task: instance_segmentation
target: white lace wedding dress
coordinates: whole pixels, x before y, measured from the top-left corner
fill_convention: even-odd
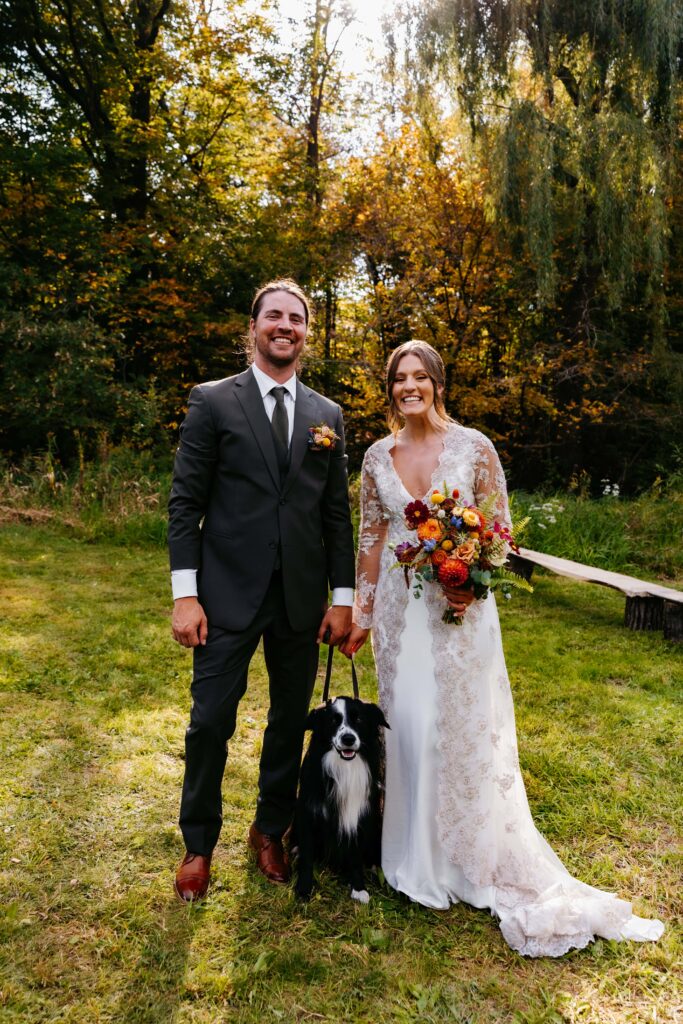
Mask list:
[[[392,729],[386,733],[386,788],[381,863],[389,885],[430,908],[444,908],[461,900],[497,915],[504,938],[518,952],[532,956],[559,956],[574,947],[583,947],[597,935],[612,939],[657,939],[663,932],[662,922],[633,917],[630,904],[573,878],[534,826],[519,765],[513,705],[504,658],[496,604],[493,595],[470,606],[460,627],[441,622],[445,602],[438,586],[426,585],[422,599],[414,599],[388,545],[414,538],[403,522],[403,508],[412,498],[396,473],[392,457],[393,436],[372,445],[363,462],[357,593],[354,621],[370,629],[379,682],[379,700]],[[432,478],[432,486],[458,487],[461,501],[480,503],[487,494],[498,493],[498,520],[508,522],[506,483],[494,446],[479,432],[451,423],[445,436],[442,455]]]

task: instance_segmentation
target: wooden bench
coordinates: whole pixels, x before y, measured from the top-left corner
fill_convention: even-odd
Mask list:
[[[570,560],[527,549],[521,547],[519,554],[511,554],[509,560],[510,568],[529,580],[536,564],[556,574],[580,581],[600,584],[621,591],[626,597],[624,624],[634,630],[648,630],[663,629],[664,638],[677,642],[683,641],[683,592],[622,574],[584,565]]]

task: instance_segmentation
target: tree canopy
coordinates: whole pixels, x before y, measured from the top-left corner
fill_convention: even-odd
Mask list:
[[[318,311],[304,371],[307,380],[342,402],[354,468],[367,445],[384,431],[382,367],[391,349],[409,337],[422,337],[442,352],[447,368],[447,406],[453,415],[493,437],[516,485],[565,484],[582,473],[642,488],[681,458],[681,75],[683,16],[676,0],[569,4],[554,0],[439,0],[397,7],[387,20],[385,56],[360,80],[345,70],[343,40],[354,11],[340,0],[306,0],[299,23],[286,27],[276,5],[194,0],[0,0],[4,29],[0,45],[0,336],[3,354],[0,431],[4,448],[14,460],[53,445],[64,460],[108,442],[147,448],[171,445],[192,383],[236,372],[244,365],[241,344],[253,290],[272,276],[290,274],[312,292]]]

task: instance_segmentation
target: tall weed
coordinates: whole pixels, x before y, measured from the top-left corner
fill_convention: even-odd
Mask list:
[[[47,524],[93,542],[104,538],[115,543],[163,546],[166,540],[166,501],[170,489],[172,457],[170,453],[135,452],[127,448],[103,449],[97,462],[83,463],[66,473],[50,450],[16,467],[0,461],[0,522],[20,521]],[[511,497],[515,519],[527,514],[532,518],[523,539],[523,546],[605,569],[675,581],[683,581],[683,482],[678,475],[665,484],[660,480],[638,498],[622,498],[615,486],[605,484],[601,498],[590,498],[586,493],[541,495],[516,491]],[[354,525],[358,523],[359,477],[352,478],[350,489]]]
[[[171,477],[171,456],[166,457],[167,468],[155,454],[119,448],[104,451],[99,462],[84,463],[69,472],[65,471],[50,451],[16,466],[0,462],[0,522],[17,521],[47,524],[92,542],[105,538],[120,544],[164,545],[166,540],[166,503]]]
[[[590,565],[634,575],[653,576],[673,581],[683,579],[683,487],[677,481],[667,487],[659,483],[637,498],[623,499],[611,489],[600,498],[589,498],[563,494],[541,497],[520,492],[514,494],[513,499],[516,515],[527,514],[532,518],[522,541],[525,547]]]

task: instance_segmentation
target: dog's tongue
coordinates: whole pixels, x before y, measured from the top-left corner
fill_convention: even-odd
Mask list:
[[[354,758],[356,752],[352,750],[350,751],[346,751],[342,750],[340,753],[343,759],[349,760]]]

